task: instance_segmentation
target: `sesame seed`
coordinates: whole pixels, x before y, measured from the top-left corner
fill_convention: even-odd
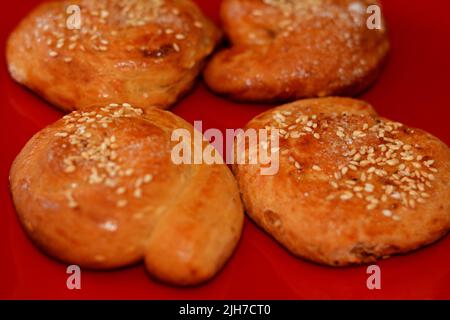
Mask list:
[[[66,198],[68,201],[68,206],[73,209],[74,208],[78,207],[78,204],[73,197],[72,190],[67,190],[65,193]]]
[[[364,137],[367,135],[361,131],[357,130],[355,131],[354,131],[352,135],[353,135],[353,137],[357,138]]]
[[[416,162],[414,162],[412,163],[415,168],[420,169],[422,167],[420,163]]]
[[[389,159],[391,160],[387,160],[386,163],[391,166],[394,166],[398,164],[400,162],[396,159]]]
[[[101,224],[100,225],[101,228],[110,232],[113,232],[117,230],[118,226],[114,221],[107,221]]]
[[[425,161],[424,164],[424,165],[428,167],[434,164],[436,162],[433,160],[427,160],[429,161]]]
[[[374,191],[374,186],[372,184],[366,183],[364,189],[365,191],[370,193]]]
[[[383,215],[387,217],[391,217],[393,215],[392,212],[393,211],[387,210],[383,210]]]
[[[365,173],[363,172],[362,171],[360,178],[362,182],[365,182],[367,179],[367,177]]]
[[[138,178],[135,182],[135,188],[139,188],[142,184],[143,182],[143,178]]]
[[[414,159],[414,157],[412,156],[407,156],[403,157],[403,160],[408,161],[413,161]]]
[[[360,162],[360,166],[364,167],[368,166],[371,162],[367,160],[364,160]]]
[[[74,208],[78,207],[78,204],[74,201],[69,201],[68,205],[69,205],[70,208]]]
[[[351,199],[352,197],[353,199],[353,193],[349,192],[345,192],[347,193],[343,193],[340,197],[341,200],[346,201]]]
[[[67,173],[71,173],[75,171],[76,170],[75,166],[71,165],[68,166],[63,170]]]
[[[120,195],[125,193],[126,189],[125,187],[119,187],[116,191],[116,193]]]

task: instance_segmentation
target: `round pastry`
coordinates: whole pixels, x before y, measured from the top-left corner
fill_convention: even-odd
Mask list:
[[[280,131],[279,172],[272,176],[260,176],[260,165],[235,165],[234,169],[247,212],[253,220],[295,255],[323,264],[339,266],[374,262],[376,259],[410,251],[431,243],[447,234],[450,228],[450,150],[444,143],[430,134],[377,116],[371,106],[362,101],[340,98],[324,98],[299,101],[270,110],[258,116],[249,122],[246,128],[274,130]]]
[[[173,104],[190,89],[203,64],[205,58],[214,48],[220,36],[218,29],[208,20],[191,0],[111,0],[107,1],[93,0],[73,0],[42,3],[27,16],[12,33],[7,44],[7,60],[10,73],[16,81],[28,87],[65,111],[79,110],[87,106],[125,101],[144,108],[151,106],[166,108]]]
[[[204,75],[207,84],[214,92],[238,100],[262,102],[273,101],[288,101],[308,97],[319,97],[333,95],[341,95],[352,96],[367,88],[376,78],[379,73],[388,51],[389,45],[384,22],[380,19],[380,29],[369,29],[366,23],[372,17],[366,12],[369,5],[379,3],[373,0],[223,0],[221,14],[224,29],[232,46],[215,55],[205,70]]]
[[[236,182],[231,172],[224,164],[206,165],[174,164],[171,157],[171,151],[175,143],[171,141],[172,130],[181,128],[193,135],[193,126],[171,113],[155,108],[149,108],[143,117],[141,109],[134,108],[127,104],[120,106],[112,104],[105,107],[73,112],[38,133],[29,141],[13,163],[10,174],[10,185],[17,213],[26,231],[34,242],[53,257],[82,267],[103,269],[125,266],[144,260],[150,274],[166,282],[181,285],[197,284],[211,278],[221,268],[232,253],[239,239],[243,222],[243,210]]]

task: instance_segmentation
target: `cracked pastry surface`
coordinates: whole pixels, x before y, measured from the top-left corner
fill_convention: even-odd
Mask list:
[[[246,210],[253,220],[295,255],[323,264],[338,266],[367,263],[396,254],[405,253],[431,243],[446,235],[450,229],[450,150],[444,143],[430,134],[378,116],[373,108],[365,102],[344,98],[321,98],[300,101],[278,107],[261,114],[249,122],[246,128],[280,130],[279,173],[272,176],[260,176],[260,165],[234,165],[233,169],[239,185]]]
[[[167,282],[179,285],[191,285],[206,281],[218,272],[231,255],[240,237],[243,221],[243,211],[236,182],[231,172],[224,164],[210,165],[175,165],[171,159],[171,151],[174,144],[171,140],[172,130],[182,128],[193,134],[193,126],[169,112],[152,107],[142,116],[143,111],[128,104],[112,104],[104,107],[97,107],[84,111],[75,111],[37,133],[26,145],[14,161],[10,173],[10,184],[15,206],[22,225],[32,240],[47,253],[60,260],[88,268],[105,269],[126,266],[144,260],[148,271],[153,276]]]
[[[41,4],[22,20],[10,36],[7,45],[7,61],[10,74],[15,80],[31,89],[64,111],[79,110],[92,105],[119,102],[128,102],[143,108],[154,106],[167,109],[189,91],[202,67],[205,59],[212,51],[220,37],[220,32],[202,13],[198,7],[190,0],[75,0],[48,2]],[[68,22],[73,22],[73,12],[66,13],[67,7],[77,5],[80,9],[80,29],[68,29]]]
[[[388,52],[389,46],[386,30],[383,22],[380,30],[370,30],[365,23],[370,16],[366,11],[368,7],[379,2],[367,0],[223,0],[221,8],[221,16],[223,27],[231,46],[217,53],[211,60],[204,72],[204,77],[210,89],[217,93],[236,100],[260,102],[281,101],[290,101],[302,98],[341,95],[352,96],[367,88],[377,77]]]

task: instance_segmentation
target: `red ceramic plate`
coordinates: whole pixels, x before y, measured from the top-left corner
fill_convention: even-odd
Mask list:
[[[40,129],[59,118],[63,115],[32,93],[10,80],[3,57],[0,67],[1,160],[0,167],[0,299],[242,299],[450,299],[450,236],[417,252],[378,262],[381,269],[381,290],[368,290],[366,284],[366,267],[356,267],[335,269],[316,265],[293,257],[247,219],[241,240],[235,254],[219,275],[207,284],[193,288],[178,288],[167,286],[150,279],[141,265],[109,272],[82,271],[81,290],[68,290],[66,286],[66,265],[56,262],[40,252],[26,236],[18,223],[9,192],[8,173],[12,161],[29,138]],[[449,87],[450,65],[450,0],[417,1],[391,0],[384,2],[384,13],[389,25],[392,50],[385,69],[377,84],[360,97],[373,104],[381,115],[427,130],[449,144],[450,140],[449,120],[450,116]],[[211,127],[222,129],[242,127],[246,122],[270,106],[237,104],[213,95],[200,83],[190,95],[171,110],[189,121],[202,120],[204,129]],[[4,53],[6,37],[22,17],[34,7],[38,0],[3,1],[0,13],[1,32],[0,51]],[[205,13],[218,23],[220,0],[196,0]]]

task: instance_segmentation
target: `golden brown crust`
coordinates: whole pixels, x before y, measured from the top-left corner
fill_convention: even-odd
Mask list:
[[[410,251],[431,243],[448,233],[450,226],[450,150],[442,141],[419,129],[414,129],[380,117],[365,102],[339,98],[324,98],[299,101],[270,110],[249,122],[246,128],[280,127],[280,172],[274,176],[260,176],[258,165],[235,165],[234,169],[246,209],[251,218],[294,254],[320,263],[337,266],[372,262],[379,258]]]
[[[224,164],[210,165],[175,165],[171,160],[171,151],[175,142],[170,142],[173,129],[183,128],[193,133],[191,125],[171,113],[150,107],[142,118],[141,110],[127,106],[92,108],[85,112],[74,112],[36,134],[27,144],[15,160],[11,169],[10,180],[13,198],[20,219],[30,237],[49,254],[59,259],[85,267],[102,269],[125,266],[144,259],[148,270],[154,276],[166,282],[183,285],[197,284],[211,278],[223,265],[230,256],[239,239],[243,222],[243,211],[236,183],[229,169]]]
[[[377,4],[377,1],[368,0],[223,0],[221,14],[224,29],[230,40],[232,46],[216,54],[206,68],[204,74],[207,84],[213,91],[237,100],[256,101],[285,101],[308,97],[336,95],[354,95],[365,89],[376,79],[389,48],[386,30],[369,30],[366,25],[366,8],[371,4]]]
[[[91,105],[119,102],[127,102],[144,108],[154,106],[161,108],[168,108],[190,89],[203,64],[205,57],[212,51],[220,36],[218,29],[203,15],[198,7],[190,0],[112,0],[106,1],[76,0],[43,3],[31,12],[10,35],[7,45],[7,60],[10,73],[15,80],[25,85],[65,111],[78,110]],[[81,9],[81,30],[69,30],[66,26],[66,8],[70,5],[79,5]]]

